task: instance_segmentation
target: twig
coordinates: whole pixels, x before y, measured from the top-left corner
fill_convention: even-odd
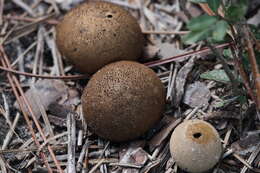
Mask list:
[[[217,57],[218,58],[220,59],[221,64],[222,64],[224,69],[232,84],[234,88],[234,91],[237,93],[239,93],[238,86],[238,82],[234,76],[234,74],[233,74],[228,66],[228,65],[225,59],[221,53],[213,46],[209,43],[207,42],[208,45],[211,50]]]
[[[241,60],[236,53],[236,49],[237,50],[234,46],[231,46],[231,51],[233,55],[235,58],[235,67],[237,68],[240,75],[243,81],[243,83],[246,89],[252,100],[256,103],[257,101],[256,97],[253,91],[250,86],[249,81],[249,80],[245,71],[242,64]]]
[[[28,148],[26,149],[10,149],[0,150],[0,154],[15,153],[31,152],[34,152],[39,151],[39,148]],[[66,148],[65,144],[64,146],[53,146],[52,149],[55,150],[59,150],[64,149]],[[49,150],[47,148],[43,148],[42,150],[41,148],[41,151],[45,151]]]
[[[32,72],[33,74],[37,74],[37,67],[39,64],[40,59],[42,59],[43,55],[44,47],[43,32],[43,27],[40,27],[37,34],[37,44],[36,51],[35,55],[33,68]],[[33,78],[32,81],[33,84],[35,82],[35,78]]]
[[[36,18],[28,17],[13,15],[6,15],[8,16],[3,16],[4,19],[9,20],[14,20],[28,22],[36,22],[36,21],[41,19]],[[49,19],[45,21],[47,23],[52,25],[56,25],[60,22],[58,20],[54,19]]]
[[[232,128],[229,128],[229,129],[226,134],[224,139],[224,143],[223,148],[226,148],[228,144],[228,142],[230,138],[232,130]]]
[[[247,167],[250,169],[253,169],[253,167],[245,160],[237,154],[235,153],[233,153],[233,156],[237,159]]]
[[[204,3],[199,3],[200,6],[203,10],[205,12],[209,15],[213,16],[216,14],[209,8],[208,4]]]
[[[60,138],[68,134],[67,132],[62,132],[64,133],[61,133],[57,135],[47,139],[44,143],[42,143],[40,147],[39,146],[37,151],[39,152],[47,145],[52,141],[56,139]]]
[[[11,68],[4,67],[0,65],[0,69],[5,71],[8,72],[15,74],[27,76],[40,78],[51,79],[57,79],[70,80],[87,79],[91,76],[88,75],[74,75],[60,76],[44,75],[38,75],[30,73],[18,71],[14,70]]]
[[[10,129],[7,134],[4,141],[1,149],[3,150],[6,149],[6,148],[8,145],[10,141],[13,136],[14,132],[18,137],[18,134],[14,131],[16,130],[14,130],[20,117],[20,113],[17,113],[13,122],[12,127],[11,125]]]
[[[43,23],[50,18],[54,16],[54,14],[50,14],[52,15],[49,15],[42,17],[35,21],[36,22],[30,23],[28,24],[18,28],[18,26],[16,29],[16,27],[10,32],[9,33],[8,37],[6,36],[3,40],[2,42],[5,44],[7,44],[14,40],[19,38],[30,33],[35,30],[38,25]]]
[[[259,143],[256,147],[256,148],[252,153],[248,159],[249,160],[247,160],[249,164],[252,164],[258,155],[259,155],[260,151],[260,145]],[[246,166],[244,166],[241,171],[240,173],[246,173],[248,169],[248,167]]]
[[[20,0],[12,0],[13,2],[14,3],[19,6],[32,16],[35,17],[36,15],[32,8],[22,1]]]
[[[253,77],[255,82],[256,92],[257,103],[256,104],[259,111],[260,108],[260,77],[259,70],[256,59],[255,53],[254,51],[252,41],[251,43],[249,32],[247,27],[245,25],[244,28],[246,39],[246,43],[248,51],[248,57],[251,65]]]
[[[98,163],[88,172],[90,173],[94,173],[98,167],[102,164],[103,164],[105,159],[100,159]]]
[[[60,75],[64,73],[64,72],[61,71],[64,69],[61,69],[61,66],[59,62],[59,58],[60,60],[61,58],[60,54],[56,53],[58,52],[57,49],[57,48],[54,38],[49,36],[50,35],[45,35],[45,37],[44,37],[47,44],[47,45],[51,51],[54,64],[54,68],[55,74]]]
[[[1,154],[0,156],[0,164],[1,170],[3,173],[7,173],[6,164],[4,163],[6,163],[3,158]]]
[[[74,114],[70,113],[69,112],[67,116],[67,120],[68,138],[68,161],[67,172],[70,173],[76,173],[75,153],[76,141],[76,124]]]
[[[92,142],[89,142],[88,138],[87,138],[84,145],[83,145],[82,149],[80,153],[80,155],[78,159],[76,168],[79,173],[82,169],[83,163],[83,161],[84,160],[86,153],[87,149],[91,143]]]
[[[3,12],[4,4],[4,0],[0,0],[0,26],[3,25]]]
[[[40,78],[53,79],[73,80],[84,79],[86,79],[90,77],[89,75],[76,75],[60,76],[42,75],[38,75],[30,73],[17,71],[12,69],[13,68],[7,68],[0,65],[0,69],[15,74],[27,76]],[[205,53],[209,53],[211,52],[209,48],[206,47],[196,51],[193,51],[183,54],[168,58],[160,60],[150,62],[143,64],[146,65],[149,67],[153,67],[168,63],[179,60],[185,58],[189,56],[202,54]],[[217,49],[228,47],[232,45],[232,43],[225,43],[214,47]]]
[[[195,51],[193,51],[179,55],[169,58],[167,58],[159,60],[146,63],[144,64],[147,65],[149,67],[153,67],[169,63],[175,61],[188,57],[193,55],[197,55],[205,53],[209,53],[211,52],[210,48],[206,47],[199,50]],[[228,47],[232,45],[233,44],[231,41],[230,43],[226,43],[219,45],[215,46],[215,49],[219,49]]]
[[[16,64],[16,63],[20,61],[29,51],[37,45],[37,42],[33,42],[27,49],[14,60],[11,65],[13,68]]]
[[[164,31],[150,30],[152,31],[147,30],[143,30],[142,33],[145,34],[158,34],[173,35],[175,34],[180,35],[184,35],[188,33],[190,31]]]

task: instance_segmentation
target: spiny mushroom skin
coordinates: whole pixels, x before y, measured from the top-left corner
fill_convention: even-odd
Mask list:
[[[130,13],[119,6],[108,2],[86,2],[73,9],[65,15],[61,23],[59,23],[56,29],[57,33],[56,39],[57,45],[60,51],[66,58],[70,62],[80,71],[83,73],[93,73],[105,65],[120,60],[137,60],[141,55],[144,44],[144,38],[142,34],[141,29],[137,21]]]
[[[222,146],[220,138],[218,133],[212,125],[204,121],[200,120],[189,120],[185,121],[176,127],[172,134],[170,141],[170,148],[171,154],[173,158],[176,162],[179,167],[186,171],[193,173],[201,173],[209,170],[214,167],[214,166],[219,160],[222,154]]]
[[[93,132],[103,138],[116,142],[122,142],[136,138],[142,135],[156,123],[162,117],[165,104],[165,92],[164,87],[157,75],[149,68],[139,63],[128,61],[120,61],[108,65],[99,70],[90,80],[84,90],[82,97],[82,105],[83,111],[86,121]]]

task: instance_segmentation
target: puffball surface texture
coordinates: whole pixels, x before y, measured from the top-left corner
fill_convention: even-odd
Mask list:
[[[96,73],[93,76],[88,83],[83,92],[82,99],[82,106],[84,115],[87,123],[92,131],[100,137],[116,142],[120,142],[130,140],[139,137],[155,125],[162,117],[165,105],[165,91],[164,86],[156,74],[149,68],[139,63],[128,61],[122,61],[118,62],[112,63],[104,67]]]
[[[86,2],[74,8],[66,14],[61,22],[56,27],[57,34],[56,39],[57,45],[62,55],[64,55],[68,61],[72,63],[80,72],[90,74],[94,73],[105,65],[109,64],[109,63],[121,60],[137,60],[141,56],[144,44],[144,38],[137,20],[127,11],[121,7],[112,3],[106,2]]]

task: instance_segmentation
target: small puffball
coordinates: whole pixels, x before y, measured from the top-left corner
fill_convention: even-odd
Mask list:
[[[179,167],[186,171],[193,173],[199,173],[207,171],[214,167],[214,166],[219,160],[222,154],[222,147],[221,140],[218,133],[214,127],[210,124],[204,121],[200,120],[189,120],[185,121],[176,127],[172,134],[170,141],[170,148],[171,154],[173,158],[176,162]]]

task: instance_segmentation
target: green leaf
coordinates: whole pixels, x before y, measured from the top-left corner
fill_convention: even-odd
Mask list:
[[[240,103],[240,104],[244,104],[247,103],[248,99],[247,100],[246,96],[242,95],[238,97],[238,99]]]
[[[227,58],[232,59],[233,58],[231,50],[228,48],[229,49],[224,49],[223,52],[223,56]]]
[[[213,31],[213,35],[211,36],[213,36],[213,40],[218,41],[222,41],[224,38],[227,32],[227,30],[229,27],[228,23],[226,21],[222,20],[221,20],[217,22]]]
[[[206,0],[188,0],[195,3],[206,3],[208,1]]]
[[[257,26],[250,24],[249,26],[251,30],[256,38],[257,39],[259,40],[260,38],[260,27],[258,26]]]
[[[243,3],[239,3],[241,4],[237,4],[233,5],[233,4],[228,7],[226,11],[226,17],[230,20],[236,22],[237,20],[241,20],[245,15],[247,10],[247,6]]]
[[[220,5],[220,0],[207,0],[209,6],[214,12],[218,12],[217,11]]]
[[[226,83],[230,82],[230,80],[225,71],[221,69],[219,70],[214,70],[203,73],[200,76],[200,78],[204,79],[213,80],[219,82]]]
[[[201,16],[191,19],[189,23],[187,24],[187,28],[192,31],[195,31],[202,30],[206,29],[211,26],[215,23],[217,22],[218,18],[214,16],[205,15],[201,15]]]
[[[235,101],[240,97],[236,96],[230,99],[224,100],[222,100],[220,101],[215,103],[214,105],[213,103],[213,107],[218,108],[224,107],[225,106]]]
[[[182,38],[183,41],[187,44],[192,44],[199,41],[206,39],[209,35],[211,31],[212,30],[206,29],[205,30],[197,31],[193,31],[189,33],[183,37]]]

